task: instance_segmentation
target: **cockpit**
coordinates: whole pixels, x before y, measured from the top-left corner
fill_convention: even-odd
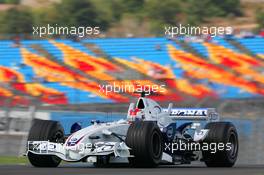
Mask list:
[[[160,107],[158,103],[157,104],[154,100],[147,98],[139,98],[138,102],[137,103],[136,108],[141,110],[147,108],[150,110],[150,113],[153,112],[157,114],[162,112],[162,108]]]
[[[142,120],[157,120],[157,118],[163,111],[163,109],[159,106],[158,102],[157,104],[154,100],[148,98],[142,97],[140,97],[137,101],[135,107],[133,102],[131,104],[128,111],[128,117],[129,121]]]

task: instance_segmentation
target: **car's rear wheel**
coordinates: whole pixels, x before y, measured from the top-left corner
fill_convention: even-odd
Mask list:
[[[213,144],[211,143],[218,145],[218,149],[216,151],[210,150],[203,150],[203,158],[205,162],[205,164],[209,167],[232,167],[235,163],[237,159],[239,145],[238,140],[238,135],[235,127],[232,123],[228,122],[211,122],[213,123],[208,123],[205,128],[210,130],[207,136],[204,141],[208,144]],[[225,145],[224,149],[219,150],[219,144]]]
[[[28,141],[47,141],[59,143],[63,143],[64,141],[64,131],[62,126],[56,121],[43,120],[35,119],[33,123],[29,132],[28,139]],[[61,160],[59,157],[52,155],[38,155],[31,152],[28,152],[28,157],[29,161],[33,166],[38,167],[56,167],[60,164]]]
[[[162,156],[163,148],[163,144],[162,135],[160,130],[156,123],[157,122],[147,121],[142,121],[138,122],[135,122],[131,124],[129,128],[127,133],[126,142],[127,146],[131,148],[130,153],[130,154],[134,156],[134,157],[129,158],[129,162],[132,166],[139,167],[156,167],[160,163]]]

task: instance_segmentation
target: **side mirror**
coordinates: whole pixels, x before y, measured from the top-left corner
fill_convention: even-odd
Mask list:
[[[104,129],[103,131],[102,129],[102,133],[105,135],[109,135],[108,136],[112,134],[112,132],[106,129]]]
[[[172,103],[169,103],[168,108],[168,112],[170,115],[173,105]]]

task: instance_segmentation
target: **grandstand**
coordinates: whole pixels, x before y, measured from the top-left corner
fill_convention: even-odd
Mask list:
[[[115,83],[119,84],[126,83],[133,86],[151,84],[166,84],[166,91],[150,97],[162,102],[167,100],[178,102],[211,98],[223,99],[260,97],[264,95],[263,87],[264,79],[263,71],[264,61],[264,38],[258,36],[251,38],[237,38],[233,37],[228,39],[217,37],[208,42],[202,41],[186,41],[166,38],[119,38],[87,39],[76,42],[67,39],[49,40],[22,40],[19,46],[15,46],[12,40],[0,40],[0,47],[0,94],[3,99],[12,97],[12,105],[20,104],[27,105],[28,98],[35,98],[39,103],[60,105],[71,104],[110,103],[126,103],[136,95],[132,93],[118,93],[112,92],[107,95],[99,90],[99,85]]]

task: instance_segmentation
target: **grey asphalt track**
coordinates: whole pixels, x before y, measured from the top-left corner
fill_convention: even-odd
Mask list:
[[[238,165],[232,168],[208,168],[204,166],[159,166],[161,167],[151,169],[131,168],[123,166],[120,166],[112,168],[98,168],[90,167],[86,165],[76,165],[70,164],[72,165],[64,165],[57,168],[35,168],[29,165],[0,165],[0,174],[3,175],[138,175],[142,174],[147,175],[264,175],[264,165]]]

